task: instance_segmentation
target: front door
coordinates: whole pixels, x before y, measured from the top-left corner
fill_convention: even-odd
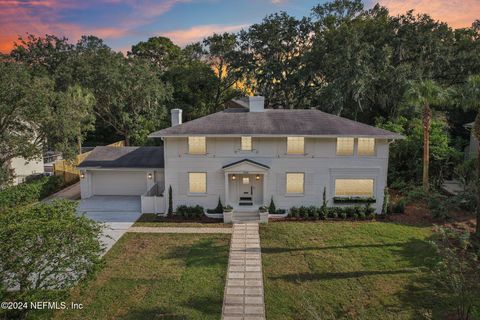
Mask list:
[[[242,206],[252,206],[253,204],[253,183],[252,178],[248,175],[241,175],[239,183],[240,183],[239,192],[239,205]]]

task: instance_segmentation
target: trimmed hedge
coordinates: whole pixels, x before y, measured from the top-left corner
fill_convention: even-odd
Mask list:
[[[62,177],[58,176],[43,176],[15,186],[8,187],[0,191],[0,212],[20,206],[25,206],[37,202],[46,197],[62,189],[65,185]]]
[[[181,217],[188,218],[199,218],[203,216],[204,212],[204,208],[198,205],[196,206],[190,206],[182,205],[177,207],[176,211],[176,215]]]
[[[289,212],[289,217],[316,220],[324,220],[329,218],[334,219],[345,219],[349,218],[357,220],[361,220],[372,219],[374,216],[374,209],[369,202],[363,206],[341,207],[317,207],[313,206],[307,207],[303,206],[299,207],[292,207]]]

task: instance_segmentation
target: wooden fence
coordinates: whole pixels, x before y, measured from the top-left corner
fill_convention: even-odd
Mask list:
[[[80,172],[75,167],[84,160],[89,155],[91,151],[89,151],[78,155],[75,160],[71,161],[67,160],[59,160],[55,162],[53,166],[54,174],[59,176],[63,176],[64,182],[67,184],[71,184],[79,180]],[[110,146],[117,147],[121,147],[125,146],[125,141],[120,141],[107,145]]]

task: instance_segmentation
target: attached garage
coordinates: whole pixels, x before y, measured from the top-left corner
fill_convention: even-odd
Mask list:
[[[80,178],[81,198],[84,199],[96,196],[140,196],[151,191],[154,187],[158,190],[164,189],[164,156],[162,147],[106,147],[96,147],[78,167],[81,173]]]
[[[138,171],[124,171],[126,172],[116,171],[114,172],[110,171],[91,171],[92,187],[92,191],[93,195],[117,195],[136,196],[141,195],[147,191],[147,176],[146,172]]]

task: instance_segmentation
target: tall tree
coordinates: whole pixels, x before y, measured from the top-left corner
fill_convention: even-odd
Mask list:
[[[412,81],[409,83],[409,87],[405,94],[406,103],[421,109],[423,129],[423,174],[422,181],[425,191],[429,191],[429,170],[430,148],[430,126],[432,115],[432,105],[440,104],[444,102],[446,97],[446,91],[434,81],[427,79],[429,80]]]
[[[183,59],[182,55],[182,51],[180,47],[174,44],[170,39],[165,37],[158,36],[156,37],[152,37],[145,41],[140,42],[132,46],[132,50],[128,52],[128,56],[131,57],[143,58],[148,60],[154,63],[163,70],[167,69],[173,65],[179,63]]]
[[[479,151],[477,154],[477,170],[476,195],[477,199],[476,214],[477,218],[476,227],[476,235],[480,238],[480,75],[476,75],[468,78],[467,82],[460,88],[460,98],[459,102],[464,108],[468,109],[472,109],[478,112],[475,119],[474,125],[472,129],[477,140],[477,147]]]

